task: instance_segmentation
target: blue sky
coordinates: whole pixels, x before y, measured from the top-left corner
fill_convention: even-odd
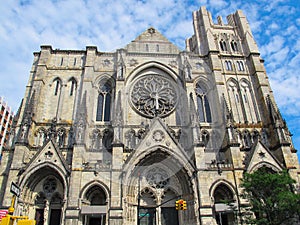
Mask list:
[[[113,1],[95,0],[11,0],[1,2],[0,13],[0,79],[0,96],[4,97],[8,104],[16,111],[24,94],[26,84],[28,80],[33,58],[33,51],[40,51],[40,46],[45,44],[50,45],[55,49],[83,49],[90,45],[97,46],[99,51],[113,51],[124,46],[149,27],[153,26],[181,49],[185,49],[185,39],[193,35],[192,12],[204,5],[212,14],[214,21],[219,14],[226,22],[226,16],[233,13],[238,9],[242,9],[247,18],[261,53],[277,103],[283,116],[286,120],[293,137],[296,149],[300,151],[300,74],[299,70],[300,60],[300,0],[294,0],[236,0],[232,1],[218,0],[200,0],[196,1],[188,0],[117,0]]]

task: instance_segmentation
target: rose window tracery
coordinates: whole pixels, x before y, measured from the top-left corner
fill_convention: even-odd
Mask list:
[[[152,118],[157,116],[160,117],[164,117],[168,115],[175,109],[177,102],[177,96],[175,84],[168,79],[156,74],[144,76],[140,78],[134,83],[131,94],[131,101],[135,109],[144,116]]]
[[[153,168],[149,170],[146,176],[146,179],[149,185],[155,188],[163,188],[167,185],[169,184],[169,176],[166,171],[161,168]]]
[[[52,193],[56,190],[57,184],[57,183],[56,179],[52,178],[49,178],[44,182],[43,187],[45,193]]]

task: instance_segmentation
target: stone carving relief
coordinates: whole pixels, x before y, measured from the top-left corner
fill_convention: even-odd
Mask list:
[[[166,187],[169,183],[170,180],[169,177],[168,173],[163,169],[161,168],[151,168],[146,175],[146,179],[149,185],[157,189]]]

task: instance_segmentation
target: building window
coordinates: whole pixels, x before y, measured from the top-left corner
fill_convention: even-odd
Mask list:
[[[220,43],[220,47],[222,51],[228,51],[227,48],[226,42],[223,40],[221,40]]]
[[[156,45],[156,51],[159,52],[159,45]]]
[[[205,88],[203,87],[198,83],[196,86],[196,90],[197,102],[197,106],[199,121],[202,122],[212,122],[210,107],[209,102],[207,96],[207,92]]]
[[[149,46],[150,45],[146,44],[146,52],[149,52]]]
[[[237,42],[235,41],[231,41],[231,45],[232,51],[237,52],[238,50]]]
[[[111,99],[111,93],[112,91],[111,86],[109,83],[105,83],[100,85],[99,90],[97,105],[97,108],[96,121],[110,121],[110,117]]]
[[[233,70],[231,61],[225,61],[225,67],[227,71],[232,71]]]
[[[73,78],[70,79],[71,84],[70,89],[70,96],[73,96],[75,91],[76,91],[77,87],[77,83],[75,79]]]
[[[244,65],[242,61],[237,61],[237,67],[238,71],[244,71],[245,70]]]
[[[61,86],[61,82],[57,77],[54,81],[54,86],[55,84],[54,91],[54,95],[57,96],[60,90]]]
[[[75,57],[74,60],[73,66],[76,66],[77,59]]]

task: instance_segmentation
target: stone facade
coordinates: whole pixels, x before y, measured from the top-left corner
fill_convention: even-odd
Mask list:
[[[186,41],[186,51],[181,51],[154,28],[148,29],[125,47],[114,52],[102,52],[92,45],[83,50],[55,50],[50,46],[41,46],[41,51],[34,54],[34,59],[24,99],[18,113],[9,148],[4,151],[1,167],[1,208],[9,207],[11,198],[10,188],[11,182],[18,184],[22,191],[15,204],[15,215],[26,215],[37,220],[37,224],[94,225],[100,224],[121,225],[138,224],[136,215],[140,214],[140,224],[157,224],[161,225],[230,224],[239,219],[242,204],[247,204],[246,200],[240,198],[240,180],[244,172],[251,172],[265,165],[276,172],[287,168],[294,179],[299,180],[299,163],[288,129],[277,108],[259,52],[245,16],[239,11],[227,17],[226,25],[219,16],[217,24],[213,23],[210,13],[203,7],[193,13],[194,35]],[[187,211],[175,211],[175,201],[180,198],[187,201]],[[233,203],[228,206],[221,200],[227,200]]]

